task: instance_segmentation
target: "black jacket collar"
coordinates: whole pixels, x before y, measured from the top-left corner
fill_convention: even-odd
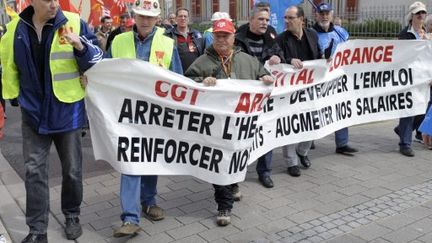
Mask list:
[[[58,9],[56,16],[48,21],[47,22],[46,24],[54,25],[52,26],[56,29],[63,25],[67,22],[67,20],[61,9]],[[22,21],[31,26],[34,27],[34,25],[32,19],[32,18],[34,14],[34,10],[33,6],[30,5],[22,11],[19,15]]]

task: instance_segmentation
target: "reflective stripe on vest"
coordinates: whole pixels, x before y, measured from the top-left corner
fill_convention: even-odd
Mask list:
[[[80,100],[84,97],[85,92],[80,83],[78,66],[73,51],[73,46],[66,42],[62,35],[66,28],[71,31],[78,34],[80,33],[80,17],[76,14],[63,11],[63,13],[67,19],[67,23],[56,31],[51,44],[51,50],[49,64],[51,74],[53,90],[57,99],[66,103],[72,103]],[[19,77],[17,68],[14,59],[14,41],[16,28],[20,19],[15,17],[7,26],[7,31],[3,37],[0,46],[0,54],[3,70],[2,78],[3,90],[3,97],[6,99],[16,98],[19,93]]]
[[[157,28],[152,40],[149,61],[150,63],[158,65],[166,69],[169,69],[171,62],[173,52],[174,44],[174,40],[168,37],[164,36],[164,29]],[[112,57],[117,58],[125,58],[136,59],[136,54],[134,38],[134,31],[129,31],[116,36],[113,41],[111,49]]]

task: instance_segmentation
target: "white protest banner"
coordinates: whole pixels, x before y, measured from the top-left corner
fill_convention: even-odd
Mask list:
[[[244,180],[250,155],[249,151],[253,141],[262,105],[270,95],[272,87],[255,80],[219,80],[217,87],[206,87],[182,76],[140,60],[113,59],[100,62],[86,73],[89,83],[87,87],[86,106],[90,124],[90,130],[95,158],[107,161],[117,170],[125,174],[136,175],[191,175],[209,182],[222,185]],[[239,101],[249,103],[249,114],[236,112]]]
[[[310,140],[318,139],[342,128],[365,123],[416,115],[425,113],[429,97],[430,83],[432,79],[432,50],[430,41],[375,40],[356,40],[343,43],[339,45],[330,63],[321,60],[306,62],[302,70],[293,70],[292,66],[283,64],[276,66],[266,66],[276,78],[275,87],[268,105],[270,107],[259,122],[262,126],[263,140],[262,146],[255,150],[251,158],[250,164],[261,155],[275,147],[274,144],[287,144]]]
[[[225,185],[244,180],[247,165],[269,150],[287,144],[316,139],[348,126],[424,113],[429,96],[429,82],[432,78],[432,49],[430,43],[425,41],[396,41],[365,40],[348,42],[339,46],[331,63],[321,60],[305,62],[303,70],[293,70],[290,65],[284,64],[268,67],[276,80],[274,87],[268,87],[258,81],[244,80],[218,80],[216,87],[205,87],[189,79],[142,61],[115,59],[101,61],[87,72],[89,83],[87,90],[86,103],[95,158],[107,161],[117,170],[125,174],[140,175],[191,175],[211,183]]]

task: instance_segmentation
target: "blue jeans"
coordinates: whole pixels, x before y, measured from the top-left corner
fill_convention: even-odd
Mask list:
[[[335,132],[335,138],[336,148],[340,148],[345,146],[348,145],[348,141],[349,137],[348,128],[344,128]]]
[[[59,133],[44,135],[39,134],[24,121],[22,121],[23,152],[26,174],[25,178],[26,200],[26,223],[30,229],[30,233],[39,234],[45,234],[48,226],[49,200],[48,171],[48,165],[47,160],[53,141],[60,158],[62,169],[61,209],[66,218],[78,217],[80,213],[80,207],[83,196],[82,171],[81,128],[68,132]]]
[[[261,177],[265,176],[269,176],[271,175],[272,155],[272,150],[267,153],[261,156],[258,160],[256,167],[257,174]]]
[[[410,147],[412,142],[412,135],[414,119],[414,116],[410,117],[408,117],[400,118],[398,127],[400,140],[399,145],[401,147]]]
[[[146,176],[137,176],[122,174],[121,177],[120,194],[120,198],[122,210],[121,219],[124,222],[130,222],[135,224],[139,224],[140,214],[140,202],[143,207],[155,205],[156,203],[155,197],[157,193],[157,181],[158,177],[156,175]]]

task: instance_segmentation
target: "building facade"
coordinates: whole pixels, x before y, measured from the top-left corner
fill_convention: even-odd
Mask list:
[[[173,9],[168,12],[174,12],[176,8],[185,7],[189,9],[191,14],[192,20],[193,22],[198,23],[210,20],[212,13],[219,11],[224,12],[228,12],[232,18],[238,21],[247,20],[249,12],[252,6],[252,0],[171,0],[174,1]]]

